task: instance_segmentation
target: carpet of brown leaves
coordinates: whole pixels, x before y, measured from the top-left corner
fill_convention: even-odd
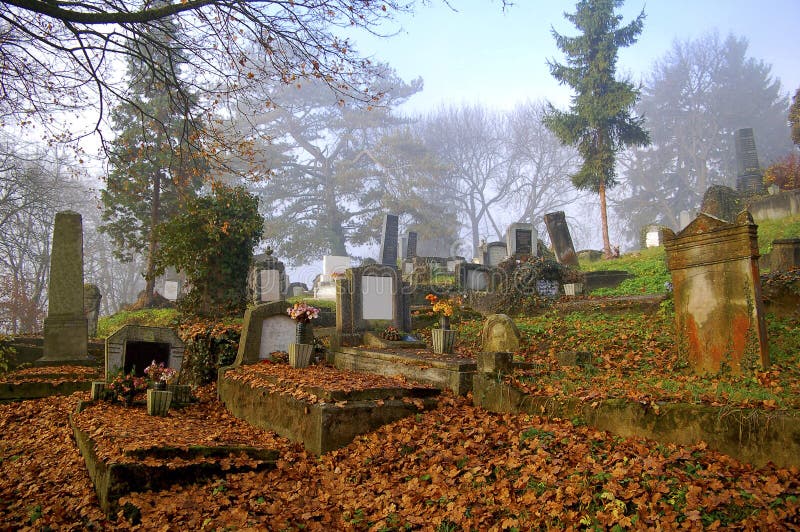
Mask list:
[[[318,458],[268,432],[243,428],[212,400],[184,409],[187,423],[194,415],[200,428],[193,439],[191,426],[181,428],[181,412],[166,420],[140,419],[136,408],[97,406],[84,411],[113,416],[124,427],[113,434],[130,434],[120,446],[143,446],[145,427],[158,425],[158,431],[188,445],[192,439],[257,443],[282,451],[276,470],[233,474],[208,482],[157,492],[133,493],[119,501],[139,510],[142,521],[134,526],[121,512],[107,521],[100,511],[86,470],[71,435],[66,417],[87,394],[80,394],[0,405],[0,529],[85,529],[194,530],[223,528],[269,530],[399,530],[404,527],[422,530],[464,530],[614,527],[637,529],[711,528],[784,529],[800,526],[800,475],[796,469],[754,468],[703,447],[660,445],[644,439],[616,437],[584,426],[526,415],[492,414],[470,405],[468,400],[443,397],[441,408],[405,419],[357,439],[350,446]]]
[[[101,378],[102,371],[96,366],[83,366],[68,365],[64,366],[55,366],[33,367],[15,370],[11,372],[0,374],[0,383],[18,384],[29,382],[48,382],[55,383],[67,381],[88,381],[97,380]]]

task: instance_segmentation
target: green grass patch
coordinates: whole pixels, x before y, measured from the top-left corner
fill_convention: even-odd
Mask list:
[[[317,308],[335,311],[336,306],[336,302],[332,300],[324,300],[314,299],[302,296],[298,296],[287,299],[287,301],[292,304],[300,302],[304,302],[309,305],[313,306]]]
[[[758,223],[758,235],[759,253],[764,254],[771,252],[773,240],[779,239],[800,237],[800,215],[797,215],[777,220],[764,220]]]
[[[178,327],[180,316],[178,309],[144,309],[132,311],[122,311],[114,315],[101,317],[98,321],[98,325],[97,338],[106,338],[124,326],[129,324],[158,327]]]

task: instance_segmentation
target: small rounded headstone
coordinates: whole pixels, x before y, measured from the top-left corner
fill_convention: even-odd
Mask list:
[[[504,314],[489,315],[484,324],[481,337],[482,341],[482,351],[487,352],[513,352],[519,349],[520,343],[521,335],[513,320],[508,316]]]

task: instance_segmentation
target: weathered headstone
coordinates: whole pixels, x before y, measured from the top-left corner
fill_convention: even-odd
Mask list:
[[[770,269],[773,271],[788,271],[796,268],[800,268],[800,238],[789,238],[783,239],[773,240],[772,249],[770,253]]]
[[[483,352],[513,352],[519,349],[521,336],[520,332],[511,318],[504,314],[495,314],[489,316],[486,320],[483,327],[481,336]]]
[[[384,218],[382,233],[380,253],[380,264],[391,266],[396,266],[398,255],[398,226],[399,220],[398,216],[390,214],[386,214]]]
[[[412,231],[408,231],[407,238],[405,250],[405,259],[412,259],[417,256],[417,233]]]
[[[285,273],[285,268],[284,264],[272,255],[272,250],[268,249],[266,253],[254,256],[249,270],[248,279],[248,300],[256,304],[265,303],[282,300],[286,291],[287,279]]]
[[[401,275],[397,268],[385,265],[370,265],[347,270],[345,279],[337,281],[336,320],[338,335],[352,335],[373,329],[376,322],[391,322],[391,325],[402,331],[410,331],[411,321],[407,293],[407,285],[403,283]]]
[[[561,264],[577,267],[579,264],[567,222],[563,210],[551,213],[545,214],[544,219],[549,236],[555,252],[557,262]]]
[[[44,321],[44,343],[42,361],[76,360],[86,358],[88,343],[88,324],[84,314],[83,249],[82,217],[78,212],[64,211],[56,214],[53,233],[48,290],[48,314]]]
[[[506,233],[507,256],[517,258],[537,256],[537,248],[536,244],[538,237],[538,233],[531,223],[514,223],[509,226]]]
[[[102,298],[99,288],[93,284],[86,284],[84,287],[84,313],[87,319],[87,326],[88,336],[92,338],[96,336],[97,330],[100,306],[100,302]]]
[[[742,211],[733,225],[703,213],[677,235],[668,229],[663,231],[668,267],[672,276],[679,353],[697,374],[715,374],[726,370],[734,374],[752,373],[755,369],[765,369],[769,364],[758,264],[757,228],[748,212]]]
[[[485,246],[485,252],[483,262],[483,264],[492,267],[496,266],[508,258],[507,251],[508,248],[506,243],[497,241],[488,243]]]
[[[238,351],[234,366],[255,363],[270,357],[270,353],[277,351],[288,351],[288,345],[296,340],[296,322],[288,316],[287,309],[290,305],[284,301],[274,301],[269,303],[261,304],[247,309],[244,317]]]
[[[713,185],[706,190],[702,200],[700,210],[707,214],[725,221],[731,223],[735,220],[737,216],[744,208],[745,195],[729,187],[720,185]]]
[[[762,193],[764,188],[761,170],[759,165],[753,129],[751,128],[745,128],[735,131],[735,145],[737,164],[737,181],[736,185],[738,191],[747,194],[757,194]]]
[[[291,282],[288,287],[286,294],[288,298],[294,297],[298,297],[303,295],[308,292],[308,288],[306,284],[301,282]]]
[[[461,262],[456,265],[454,277],[456,282],[456,286],[463,290],[480,291],[487,291],[492,288],[491,277],[492,268],[480,264]]]
[[[165,270],[163,285],[162,295],[170,301],[176,301],[180,298],[183,287],[183,280],[181,275],[174,268],[170,267]]]

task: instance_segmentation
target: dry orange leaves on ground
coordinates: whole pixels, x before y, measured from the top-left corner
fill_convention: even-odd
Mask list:
[[[133,493],[119,501],[141,514],[133,522],[121,512],[107,521],[99,510],[86,469],[71,436],[67,416],[85,394],[0,405],[0,528],[117,529],[171,529],[370,530],[462,530],[568,528],[672,529],[682,527],[781,529],[800,525],[800,476],[796,469],[752,468],[702,446],[682,447],[635,438],[625,439],[565,421],[543,419],[535,416],[487,413],[464,400],[445,396],[438,410],[420,413],[358,438],[350,446],[318,458],[270,433],[240,426],[214,401],[198,404],[157,423],[157,431],[187,445],[192,439],[257,443],[279,449],[282,454],[275,470],[232,474],[208,482],[157,492]],[[114,416],[121,426],[105,436],[122,439],[118,446],[137,445],[137,427],[156,423],[122,407],[98,406],[97,416]],[[204,411],[214,429],[203,426]],[[192,436],[192,423],[197,423],[197,437]]]

